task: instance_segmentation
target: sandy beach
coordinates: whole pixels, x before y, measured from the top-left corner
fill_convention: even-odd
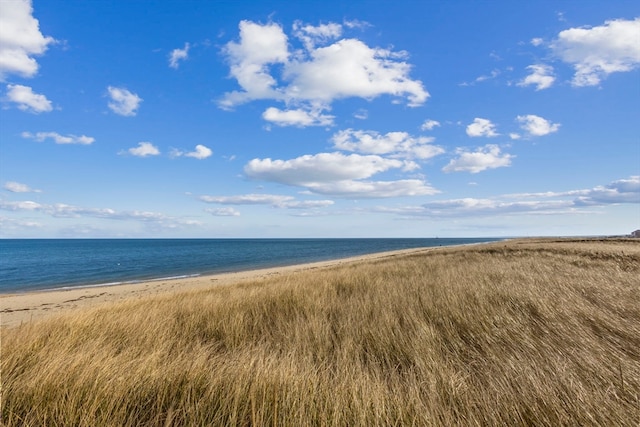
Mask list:
[[[116,285],[83,287],[22,293],[0,294],[0,327],[12,327],[64,311],[88,307],[110,302],[134,298],[144,298],[148,296],[171,292],[187,291],[207,288],[213,286],[229,285],[246,281],[254,281],[269,278],[275,275],[318,269],[328,268],[339,265],[366,260],[379,259],[410,253],[415,253],[432,250],[437,248],[418,248],[384,252],[334,260],[236,272],[175,279],[162,280]]]

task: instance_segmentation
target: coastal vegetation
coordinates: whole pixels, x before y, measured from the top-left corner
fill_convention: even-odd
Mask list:
[[[628,239],[524,239],[472,246],[441,248],[271,277],[267,279],[125,301],[70,312],[2,330],[1,422],[8,426],[173,426],[206,425],[354,426],[446,425],[636,426],[640,417],[640,240]]]

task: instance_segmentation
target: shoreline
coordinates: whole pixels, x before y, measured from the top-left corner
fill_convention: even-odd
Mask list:
[[[326,261],[387,251],[428,247],[450,246],[470,243],[495,241],[503,238],[488,237],[474,238],[395,238],[295,239],[157,239],[164,242],[158,245],[149,243],[150,239],[86,239],[89,243],[69,243],[64,239],[34,239],[49,242],[36,244],[24,243],[25,239],[15,239],[15,243],[3,245],[0,238],[0,253],[7,254],[5,262],[1,263],[0,295],[62,290],[72,288],[121,285],[195,276],[214,275],[242,271]],[[60,255],[50,251],[58,249],[62,251]],[[103,240],[111,242],[104,245]]]
[[[483,242],[458,245],[414,248],[380,252],[325,261],[320,261],[274,267],[223,273],[163,278],[128,283],[85,285],[62,288],[0,294],[0,327],[16,327],[26,323],[65,311],[94,306],[104,303],[133,299],[137,299],[155,295],[211,288],[215,286],[231,285],[248,281],[259,281],[277,275],[317,269],[323,269],[350,263],[373,260],[440,249],[491,243],[495,242]]]

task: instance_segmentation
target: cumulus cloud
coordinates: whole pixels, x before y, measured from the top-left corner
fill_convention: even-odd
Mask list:
[[[308,58],[295,60],[286,67],[285,76],[293,82],[286,89],[287,98],[329,103],[335,99],[351,97],[359,97],[371,99],[384,94],[395,96],[407,96],[408,106],[418,106],[424,104],[429,95],[424,89],[421,82],[408,77],[411,66],[402,60],[405,55],[384,49],[370,47],[356,39],[342,39],[329,46],[317,48],[311,52]]]
[[[438,127],[441,125],[440,122],[436,121],[437,120],[427,119],[421,126],[421,130],[425,130],[429,131],[435,129],[433,128]]]
[[[549,45],[555,54],[563,61],[572,65],[575,71],[572,83],[576,87],[597,85],[612,73],[632,71],[640,66],[640,17],[633,20],[620,19],[605,21],[604,25],[593,27],[572,28],[560,32],[557,38]]]
[[[428,159],[444,153],[444,148],[430,144],[435,140],[431,137],[414,137],[405,132],[390,132],[386,134],[381,134],[375,131],[368,131],[347,129],[334,134],[332,138],[335,148],[346,151],[357,152],[367,154],[389,154],[391,157],[402,158]]]
[[[141,157],[155,156],[160,154],[159,149],[150,142],[139,142],[137,147],[130,148],[126,152],[122,152],[119,154],[125,154],[127,153],[134,156]]]
[[[631,177],[614,181],[607,185],[603,186],[597,186],[592,189],[581,192],[575,202],[576,204],[589,206],[594,205],[629,203],[640,203],[640,176],[631,176]]]
[[[17,104],[17,106],[20,110],[38,114],[44,112],[49,112],[53,110],[52,103],[47,99],[45,95],[34,93],[31,87],[17,84],[9,84],[7,87],[7,99],[12,102]]]
[[[553,67],[547,65],[541,64],[535,64],[527,67],[527,69],[531,71],[531,73],[518,83],[518,86],[523,86],[536,85],[536,91],[546,89],[552,86],[556,78],[553,75]]]
[[[289,58],[288,39],[279,25],[271,23],[264,25],[244,20],[239,23],[240,37],[239,42],[229,42],[222,51],[227,57],[230,67],[230,74],[238,83],[243,90],[226,93],[219,105],[223,108],[231,108],[239,104],[256,99],[282,99],[282,93],[275,88],[277,81],[270,73],[269,64],[285,64]]]
[[[195,158],[200,160],[205,159],[209,157],[213,154],[213,151],[204,145],[198,144],[193,151],[189,152],[184,152],[180,150],[174,149],[170,154],[171,157],[183,157],[181,156]]]
[[[169,66],[175,69],[179,68],[180,61],[185,61],[188,57],[188,52],[190,48],[190,43],[185,43],[184,49],[178,49],[180,48],[173,49],[169,55]]]
[[[32,77],[38,72],[38,64],[34,57],[43,54],[49,45],[55,41],[52,37],[45,36],[40,32],[38,20],[33,17],[33,9],[31,0],[14,0],[10,1],[0,1],[0,81],[4,81],[7,75],[14,74],[24,77]]]
[[[395,159],[388,159],[374,155],[361,156],[357,154],[345,155],[341,153],[335,152],[333,153],[321,153],[314,155],[306,155],[290,160],[254,159],[247,163],[244,170],[248,177],[268,181],[297,186],[311,186],[319,182],[330,182],[368,178],[377,173],[394,168],[399,168],[403,167],[403,162]]]
[[[511,161],[515,156],[509,154],[503,153],[498,145],[488,144],[483,147],[478,148],[475,152],[470,152],[460,148],[456,150],[458,157],[450,161],[442,170],[447,173],[452,172],[464,172],[477,173],[489,169],[493,169],[501,167],[507,167],[511,165]]]
[[[281,110],[275,107],[269,107],[264,111],[262,116],[264,120],[275,124],[279,126],[294,126],[298,127],[317,126],[329,126],[333,124],[334,116],[322,114],[320,109],[313,110],[297,109]]]
[[[213,151],[204,145],[199,144],[197,144],[194,151],[186,153],[185,155],[186,157],[190,157],[198,159],[204,159],[210,157],[213,153]]]
[[[330,109],[331,103],[337,99],[352,97],[371,99],[383,95],[388,95],[406,98],[408,106],[418,106],[424,104],[429,95],[420,81],[411,79],[408,75],[412,67],[405,61],[407,53],[369,47],[358,39],[344,38],[337,40],[342,35],[343,25],[331,23],[314,26],[295,22],[292,35],[302,41],[303,49],[290,49],[289,38],[279,24],[261,24],[249,21],[241,21],[239,25],[240,34],[239,41],[230,41],[223,50],[230,65],[230,76],[235,78],[242,90],[225,93],[219,104],[221,108],[230,109],[240,104],[254,100],[267,99],[285,102],[296,107],[287,111],[268,109],[263,117],[272,119],[281,125],[305,126],[318,124],[318,120],[309,121],[310,116],[301,116],[300,109],[313,111]],[[316,117],[324,117],[316,113]]]
[[[57,144],[72,144],[89,145],[95,142],[95,138],[84,135],[79,136],[71,134],[66,135],[62,135],[56,132],[39,132],[35,133],[27,132],[22,132],[21,135],[24,138],[28,139],[32,139],[38,142],[42,142],[47,139],[51,139]]]
[[[318,44],[324,44],[331,40],[338,38],[342,35],[342,25],[334,23],[323,24],[316,26],[308,24],[304,24],[300,21],[296,21],[293,26],[293,35],[302,41],[306,49],[310,51]]]
[[[125,88],[121,88],[110,86],[108,88],[109,96],[111,100],[108,104],[108,107],[116,114],[124,116],[135,116],[140,105],[143,100],[138,95],[131,92]]]
[[[495,126],[490,120],[482,118],[475,118],[473,122],[467,126],[466,131],[467,135],[471,137],[495,137],[499,135],[495,130]]]
[[[9,182],[6,182],[3,188],[8,191],[15,193],[29,193],[33,192],[35,193],[39,193],[42,191],[37,189],[33,189],[26,184],[16,182],[12,181],[7,181]]]
[[[248,178],[256,179],[305,188],[311,192],[319,194],[358,198],[393,197],[432,194],[438,192],[422,180],[414,179],[391,181],[369,181],[365,180],[376,174],[392,169],[407,169],[407,162],[396,159],[386,158],[376,155],[343,154],[338,152],[303,156],[288,160],[254,159],[245,165],[244,171]]]
[[[521,124],[521,128],[531,136],[542,136],[559,131],[560,125],[561,124],[553,123],[539,116],[530,114],[530,115],[517,116],[516,120]]]

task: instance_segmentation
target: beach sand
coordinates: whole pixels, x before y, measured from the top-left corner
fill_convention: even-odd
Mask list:
[[[204,289],[214,286],[227,285],[250,281],[262,280],[276,275],[292,273],[314,269],[321,269],[360,261],[380,259],[411,253],[417,253],[437,249],[435,248],[417,248],[377,253],[334,260],[270,268],[184,278],[105,286],[80,287],[46,291],[37,291],[22,293],[0,294],[0,327],[13,327],[60,312],[94,306],[110,302],[134,298],[139,298],[171,292],[188,291],[198,289]]]

